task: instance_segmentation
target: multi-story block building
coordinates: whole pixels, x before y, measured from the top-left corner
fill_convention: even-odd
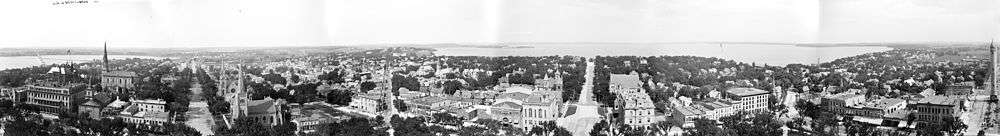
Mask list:
[[[860,95],[847,93],[841,93],[843,94],[838,94],[831,97],[822,98],[821,101],[822,105],[825,105],[826,110],[839,114],[844,114],[846,115],[853,114],[852,110],[847,109],[847,107],[852,107],[862,103],[866,100],[864,95]]]
[[[963,102],[964,102],[961,98],[957,97],[933,96],[929,96],[920,100],[916,103],[912,105],[912,109],[917,111],[914,113],[916,122],[935,123],[940,123],[946,118],[955,118],[959,116],[963,108]]]
[[[706,102],[697,104],[696,106],[702,107],[707,110],[703,111],[705,112],[704,117],[708,119],[715,120],[717,120],[722,117],[729,116],[733,115],[734,113],[732,105],[732,103],[724,101],[715,101],[713,102]]]
[[[149,99],[145,99],[147,100],[132,100],[132,105],[136,107],[141,111],[152,112],[166,112],[166,101],[157,99],[155,100]]]
[[[562,102],[561,95],[562,90],[549,90],[552,88],[537,88],[534,86],[514,84],[504,87],[502,93],[497,96],[495,101],[491,106],[493,118],[525,129],[530,129],[531,127],[538,126],[542,123],[556,120],[561,115],[560,110],[561,106],[558,104]]]
[[[126,108],[125,110],[121,111],[117,117],[121,118],[125,123],[131,124],[136,126],[141,129],[157,131],[163,129],[162,126],[168,122],[169,118],[168,113],[166,112],[153,111],[149,110],[144,111],[143,107],[133,104]]]
[[[614,74],[610,75],[609,87],[609,91],[616,94],[617,97],[614,104],[617,113],[621,113],[620,120],[625,124],[634,127],[646,127],[656,121],[654,118],[655,114],[655,107],[651,99],[644,88],[641,87],[642,82],[640,81],[639,76],[635,71],[627,75],[621,74]]]
[[[680,122],[682,127],[689,128],[694,127],[694,119],[701,118],[703,118],[705,114],[703,111],[692,109],[694,107],[682,106],[674,106],[672,111],[674,111],[672,116],[676,121]]]
[[[85,95],[83,91],[86,85],[81,84],[65,84],[50,82],[38,84],[26,85],[27,89],[25,93],[27,98],[26,104],[38,106],[41,111],[56,114],[66,112],[75,113],[72,103],[73,98],[77,97],[81,98]]]
[[[326,131],[330,128],[324,126],[342,121],[349,118],[345,116],[336,116],[332,115],[324,110],[318,108],[328,108],[326,107],[320,107],[308,105],[302,107],[291,109],[291,120],[290,122],[295,124],[296,128],[295,133],[297,135],[328,135],[330,133]]]
[[[975,86],[974,82],[968,81],[970,82],[964,82],[956,83],[949,85],[946,86],[946,89],[942,90],[944,95],[952,96],[953,95],[963,95],[961,96],[972,94],[973,90]]]
[[[9,100],[16,101],[20,102],[25,100],[24,91],[25,93],[26,87],[0,87],[0,99],[4,99]]]
[[[852,106],[847,108],[852,111],[853,115],[870,117],[877,118],[881,118],[890,114],[898,111],[905,110],[907,105],[906,101],[902,99],[891,98],[889,99],[881,99],[873,101],[867,103],[863,103],[858,106]]]
[[[349,103],[350,107],[351,107],[360,111],[363,112],[371,114],[376,114],[380,112],[378,108],[379,105],[382,105],[386,103],[383,99],[385,98],[384,94],[370,93],[363,93],[365,94],[360,94],[353,97],[352,96],[352,101]]]
[[[767,111],[768,106],[768,102],[769,92],[760,89],[752,88],[731,88],[726,91],[727,97],[734,102],[733,107],[735,111],[761,112]]]

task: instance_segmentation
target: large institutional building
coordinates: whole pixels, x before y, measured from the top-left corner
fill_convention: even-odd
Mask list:
[[[767,110],[768,106],[768,102],[769,92],[760,89],[752,88],[731,88],[726,90],[727,98],[731,99],[734,102],[733,109],[738,111],[759,112],[763,112]]]
[[[619,119],[625,124],[634,127],[645,127],[657,121],[655,118],[655,107],[650,97],[647,93],[646,90],[641,87],[642,82],[641,82],[637,73],[633,72],[627,75],[621,74],[614,74],[610,75],[609,87],[609,91],[617,95],[614,105],[617,110],[616,112],[621,113]]]
[[[848,93],[841,93],[830,97],[826,97],[821,99],[821,103],[824,105],[827,110],[835,113],[842,114],[851,114],[851,111],[846,108],[855,106],[860,104],[866,100],[865,95],[852,94]]]
[[[931,96],[920,100],[916,103],[912,105],[913,109],[917,111],[914,113],[915,121],[917,122],[936,123],[940,123],[946,118],[956,118],[961,114],[963,102],[960,97]]]
[[[561,116],[562,91],[562,78],[558,76],[553,77],[546,77],[542,79],[536,79],[536,85],[509,84],[505,80],[501,80],[501,84],[495,87],[500,93],[495,99],[491,106],[491,113],[494,119],[520,127],[524,129],[530,129],[535,126],[538,126],[545,122],[554,121]]]
[[[82,98],[84,94],[85,85],[81,84],[64,84],[52,82],[44,82],[46,83],[41,83],[26,85],[27,90],[25,91],[27,100],[26,104],[38,106],[42,112],[54,113],[73,112],[71,102],[75,96]]]
[[[551,90],[541,87],[536,87],[528,85],[511,85],[504,90],[498,97],[497,95],[495,102],[491,105],[493,117],[498,120],[518,126],[522,128],[529,129],[532,127],[548,121],[554,121],[559,117],[562,99],[561,98],[561,90]]]

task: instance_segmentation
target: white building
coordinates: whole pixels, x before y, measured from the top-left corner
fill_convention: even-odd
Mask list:
[[[734,111],[732,105],[733,104],[723,101],[716,101],[714,102],[700,103],[696,106],[704,107],[702,108],[706,109],[704,112],[704,117],[708,119],[715,120],[717,120],[722,117],[734,115]]]
[[[140,111],[155,112],[166,112],[166,102],[162,100],[157,99],[155,100],[148,99],[146,100],[132,100],[132,105],[137,106]]]
[[[733,88],[726,90],[727,98],[731,99],[734,103],[732,108],[736,111],[761,112],[767,111],[768,106],[768,102],[769,92],[760,89],[752,88]]]
[[[133,104],[129,106],[120,112],[117,117],[123,119],[124,122],[130,124],[135,125],[140,128],[147,130],[151,130],[160,129],[163,125],[167,123],[169,119],[168,113],[161,110],[157,110],[153,108],[155,104],[138,104],[137,102],[133,102]]]
[[[349,103],[350,107],[359,110],[359,111],[371,114],[376,114],[380,111],[378,111],[378,106],[384,103],[383,98],[383,94],[367,93],[363,94],[360,94],[353,97],[352,96],[352,101]]]

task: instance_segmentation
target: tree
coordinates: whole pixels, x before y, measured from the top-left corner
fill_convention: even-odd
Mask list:
[[[367,91],[374,90],[377,86],[377,84],[373,82],[364,82],[359,85],[360,87],[360,91],[364,93],[365,92],[369,92]]]
[[[339,72],[341,71],[340,69],[336,69],[336,70],[319,75],[317,78],[320,80],[328,81],[334,83],[343,83],[346,81],[343,79],[343,75]]]
[[[607,136],[605,132],[606,132],[606,129],[608,126],[607,122],[603,121],[600,121],[594,125],[592,129],[589,133],[590,136]]]
[[[459,131],[460,135],[466,135],[470,134],[479,136],[480,135],[522,135],[523,131],[519,128],[506,124],[502,123],[499,121],[491,119],[480,119],[473,122],[474,123],[483,126],[481,127],[476,126],[474,127],[465,127]]]
[[[297,74],[292,73],[291,77],[290,75],[290,80],[292,83],[296,83],[300,82],[301,79],[300,78]]]
[[[268,96],[270,96],[275,93],[276,93],[274,89],[270,84],[254,83],[249,83],[249,88],[253,91],[251,92],[250,93],[250,99],[253,100],[258,100],[263,99]]]
[[[369,136],[384,135],[388,135],[385,131],[373,129],[380,124],[373,123],[373,120],[369,120],[365,118],[352,118],[345,121],[339,123],[335,123],[331,124],[330,131],[329,131],[331,136]]]
[[[729,130],[736,134],[750,134],[773,135],[781,135],[782,133],[781,129],[782,123],[781,123],[775,119],[773,114],[763,113],[752,114],[745,112],[741,111],[733,115],[724,117],[718,119],[723,123],[724,129]]]
[[[399,99],[395,99],[394,102],[396,109],[402,112],[408,111],[408,107],[406,103],[402,100]]]
[[[269,82],[271,84],[286,84],[287,82],[287,80],[280,75],[272,73],[268,74],[266,74],[261,77],[263,77],[265,81]]]
[[[950,117],[948,118],[944,118],[943,121],[942,129],[950,134],[953,134],[961,132],[961,131],[966,129],[968,126],[966,125],[960,120],[956,117]]]
[[[560,127],[556,125],[555,121],[549,121],[545,122],[543,122],[538,126],[532,127],[528,134],[533,135],[547,135],[551,133],[551,134],[560,135],[572,135],[569,131],[564,128]]]
[[[450,95],[452,95],[463,86],[462,85],[460,82],[452,80],[448,80],[450,81],[445,81],[443,84],[443,93]]]
[[[528,134],[533,135],[545,135],[546,131],[541,127],[537,126],[532,127],[529,131]]]
[[[799,112],[799,114],[805,116],[810,117],[814,117],[818,116],[818,113],[822,112],[822,108],[817,105],[813,104],[813,103],[806,100],[798,99],[800,100],[796,100],[796,104],[795,107]]]
[[[284,122],[284,123],[277,125],[273,127],[274,133],[274,134],[279,135],[295,135],[296,127],[297,126],[293,123],[289,122]]]
[[[393,127],[395,131],[393,134],[403,136],[423,136],[436,135],[440,134],[445,135],[455,133],[457,132],[455,131],[438,126],[430,126],[426,124],[424,118],[403,118],[395,115],[391,118],[390,122]]]
[[[164,125],[165,130],[164,131],[169,133],[170,136],[201,136],[201,133],[189,126],[182,124],[173,123],[169,123]]]
[[[209,99],[209,111],[214,115],[219,115],[229,113],[231,109],[230,108],[230,103],[220,99],[222,98],[215,98],[213,99]]]
[[[728,132],[716,124],[716,121],[703,118],[696,118],[698,119],[694,119],[694,123],[695,127],[692,129],[685,132],[685,135],[696,136],[711,136],[726,135]]]
[[[338,105],[349,105],[352,100],[353,93],[347,90],[334,90],[327,94],[327,103]]]
[[[254,136],[275,135],[270,128],[265,126],[259,122],[252,120],[248,118],[237,118],[234,122],[233,127],[228,129],[222,130],[219,135],[247,136]]]
[[[560,127],[559,128],[555,130],[554,135],[555,136],[571,136],[574,135],[565,128],[561,127]]]

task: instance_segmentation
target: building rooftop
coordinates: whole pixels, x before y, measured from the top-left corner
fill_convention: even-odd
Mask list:
[[[362,93],[364,94],[360,94],[355,97],[359,98],[363,98],[376,100],[378,99],[382,99],[383,97],[383,95],[375,93]]]
[[[124,77],[135,78],[139,77],[137,73],[129,71],[112,71],[108,72],[104,72],[100,75],[103,76],[120,77]]]
[[[611,74],[610,77],[609,83],[612,85],[617,85],[622,87],[623,88],[640,88],[642,83],[639,78],[640,77],[636,74]]]
[[[704,112],[687,108],[685,107],[673,107],[675,110],[684,116],[694,116],[703,115],[704,113]]]
[[[907,119],[908,117],[912,112],[913,111],[907,110],[897,110],[891,113],[886,114],[882,117],[888,118],[895,119]]]
[[[46,82],[40,82],[42,83],[38,83],[27,85],[26,84],[27,91],[33,91],[37,92],[40,91],[49,93],[68,94],[75,94],[79,92],[84,91],[86,85],[81,83],[70,83]],[[64,91],[67,90],[69,91]]]
[[[507,98],[516,100],[520,100],[522,101],[526,99],[532,95],[528,93],[518,92],[510,93],[504,92],[506,93],[501,94],[496,98],[498,99],[502,99]]]
[[[275,103],[279,103],[280,100],[277,100],[266,97],[265,99],[259,100],[252,100],[247,103],[247,111],[251,114],[265,114],[277,112],[278,110]]]
[[[121,101],[116,99],[116,100],[107,105],[107,107],[116,108],[123,108],[123,107],[128,105],[129,103],[130,102]]]
[[[97,107],[103,107],[103,104],[100,103],[95,100],[88,100],[88,101],[80,105],[83,105],[81,106]]]
[[[701,103],[699,104],[710,110],[712,110],[722,108],[731,107],[731,104],[719,101],[717,101],[713,102]]]
[[[901,103],[905,103],[906,101],[902,99],[892,98],[888,98],[890,99],[881,99],[876,102],[872,103],[869,107],[880,109],[884,109],[890,106],[896,105]]]
[[[433,103],[439,102],[443,102],[445,98],[436,96],[429,96],[431,97],[426,97],[409,100],[411,101],[409,103],[417,104],[430,105]]]
[[[726,91],[726,92],[734,95],[741,96],[750,96],[754,95],[765,94],[770,93],[768,92],[760,89],[752,88],[731,88],[727,90]]]
[[[956,97],[934,96],[928,96],[918,101],[917,104],[931,104],[935,105],[954,106],[959,105],[961,101],[962,100]]]
[[[501,102],[499,103],[493,104],[493,107],[507,107],[515,109],[520,109],[523,107],[519,104],[514,102]]]
[[[969,82],[962,82],[954,83],[947,86],[975,86],[975,83],[971,81],[967,81]]]
[[[297,109],[292,109],[292,121],[290,122],[314,122],[312,121],[321,122],[326,122],[343,120],[348,118],[350,117],[344,116],[336,116],[332,114],[342,114],[343,113],[335,113],[331,114],[330,112],[319,109],[313,109],[295,108]]]
[[[864,95],[860,95],[849,93],[842,93],[832,96],[831,99],[833,99],[844,100],[859,97],[864,97]]]
[[[132,100],[132,102],[137,103],[155,104],[161,105],[165,105],[167,103],[163,100],[157,99],[156,100],[150,99],[147,99],[143,100]]]

